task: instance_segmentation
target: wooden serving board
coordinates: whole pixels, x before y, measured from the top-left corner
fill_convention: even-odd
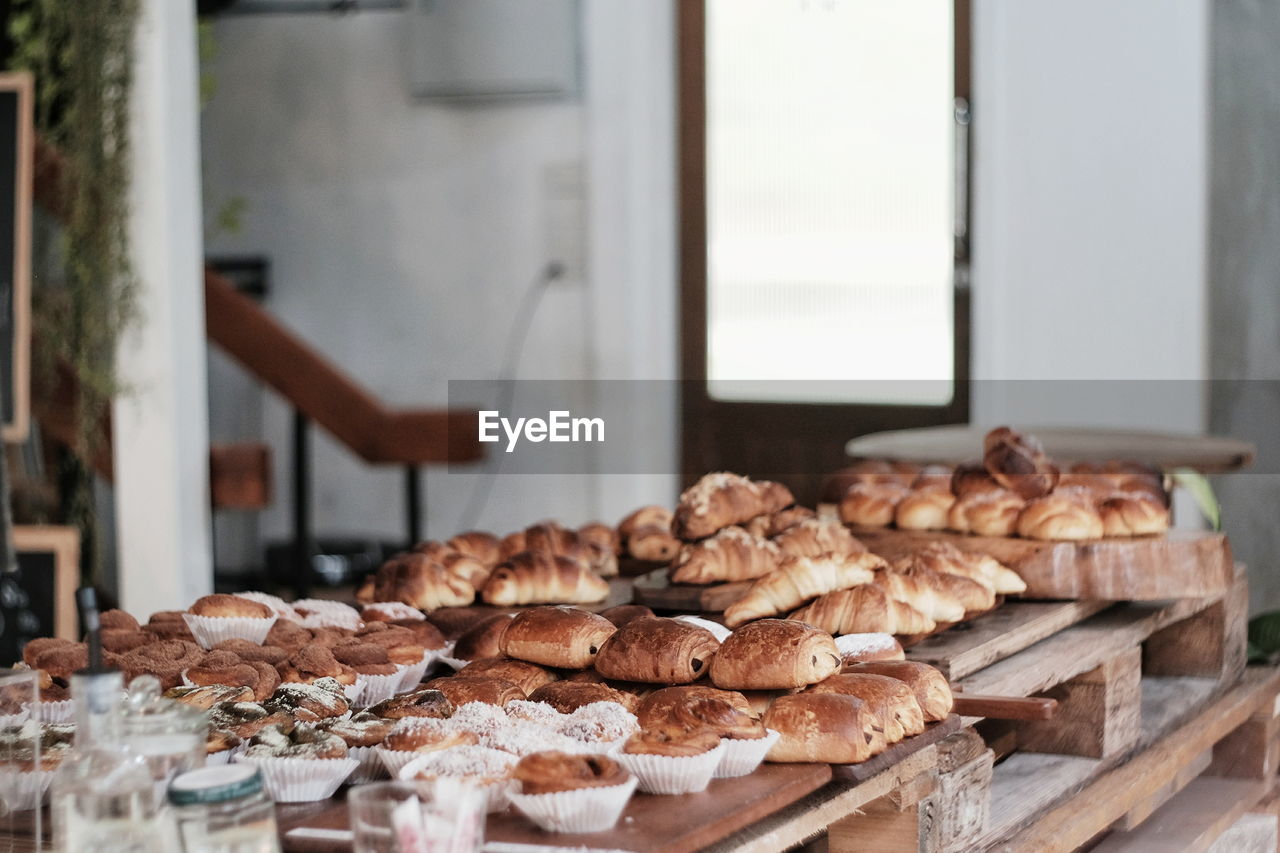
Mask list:
[[[962,719],[957,715],[953,714],[943,721],[928,724],[924,732],[917,736],[906,738],[878,755],[862,763],[845,765],[832,765],[833,778],[861,783],[867,781],[916,753],[959,731],[962,726]]]
[[[669,583],[666,569],[662,569],[635,579],[633,591],[633,603],[646,605],[656,611],[691,613],[708,612],[721,612],[744,596],[754,582],[744,581],[706,585],[678,584]]]
[[[963,550],[988,554],[1017,572],[1029,585],[1022,598],[1120,601],[1207,597],[1221,594],[1231,586],[1234,576],[1232,553],[1225,535],[1220,532],[1174,529],[1162,536],[1082,541],[1044,541],[1006,537],[984,537],[938,531],[912,531],[889,528],[854,528],[853,533],[873,551],[893,560],[930,541],[946,541]]]
[[[750,775],[733,779],[713,780],[704,792],[673,797],[635,793],[613,831],[587,834],[561,834],[541,831],[512,809],[489,816],[484,841],[577,849],[624,850],[640,853],[689,853],[713,844],[795,802],[828,783],[833,776],[829,764],[766,764]],[[278,807],[283,850],[293,853],[321,853],[352,849],[346,802],[332,800],[327,803]]]

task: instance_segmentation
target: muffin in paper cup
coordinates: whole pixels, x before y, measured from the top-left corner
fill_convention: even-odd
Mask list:
[[[552,832],[583,833],[607,831],[615,825],[637,785],[638,780],[633,775],[624,784],[602,787],[593,787],[543,794],[524,794],[511,792],[510,803],[541,829]]]
[[[453,657],[442,653],[437,655],[436,660],[447,665],[456,671],[461,669],[470,663],[469,661]]]
[[[207,650],[224,641],[235,639],[244,639],[261,646],[278,617],[274,615],[267,617],[210,617],[184,613],[183,619],[199,645]]]
[[[391,750],[379,745],[371,748],[375,751],[377,757],[390,775],[395,778],[401,769],[411,762],[425,754],[414,750]]]
[[[42,769],[22,771],[6,767],[0,774],[0,803],[10,811],[23,811],[39,809],[42,804],[57,769]]]
[[[780,732],[767,728],[765,737],[753,739],[739,739],[721,738],[724,752],[713,778],[732,778],[748,775],[757,769],[772,746],[780,738]]]
[[[683,794],[703,791],[715,774],[725,750],[724,743],[722,739],[716,747],[702,754],[690,756],[672,756],[625,753],[622,746],[616,747],[608,754],[637,777],[640,791],[653,794]]]
[[[348,697],[355,707],[366,708],[390,698],[398,692],[404,673],[399,669],[390,675],[368,675],[356,673],[355,698],[351,700],[351,695],[348,691]]]
[[[396,692],[410,692],[417,688],[423,679],[427,670],[437,658],[437,651],[427,650],[424,654],[422,660],[417,663],[404,666]]]
[[[74,721],[74,702],[70,699],[50,702],[42,701],[35,703],[35,717],[39,722],[59,724],[70,723]]]
[[[348,756],[360,764],[346,780],[347,784],[361,784],[387,778],[388,772],[375,746],[357,746],[348,748]]]
[[[251,756],[241,753],[232,758],[233,762],[254,764],[262,774],[265,791],[277,803],[310,802],[330,798],[361,763],[354,758],[330,759],[287,757],[269,757]]]

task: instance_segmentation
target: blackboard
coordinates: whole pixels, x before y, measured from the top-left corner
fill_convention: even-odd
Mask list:
[[[29,413],[31,207],[34,139],[32,121],[32,77],[27,73],[0,74],[0,425],[0,434],[5,442],[20,442],[26,439]]]
[[[36,637],[77,638],[77,619],[75,610],[74,591],[79,571],[79,537],[74,527],[18,526],[13,529],[18,568],[14,573],[0,573],[0,666],[8,666],[21,659],[22,645]]]

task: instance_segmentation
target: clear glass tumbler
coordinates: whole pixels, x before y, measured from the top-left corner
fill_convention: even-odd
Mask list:
[[[441,779],[434,781],[405,781],[373,783],[352,788],[347,797],[355,853],[477,853],[482,847],[487,798],[481,789],[459,780]]]

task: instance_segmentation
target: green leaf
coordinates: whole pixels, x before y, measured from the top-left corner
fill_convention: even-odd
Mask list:
[[[1250,645],[1254,647],[1264,655],[1269,655],[1280,652],[1280,611],[1273,611],[1256,616],[1248,622],[1248,640]]]
[[[1219,530],[1221,522],[1220,507],[1208,478],[1200,472],[1190,468],[1178,468],[1168,473],[1176,485],[1186,489],[1195,501],[1199,509],[1215,530]]]

